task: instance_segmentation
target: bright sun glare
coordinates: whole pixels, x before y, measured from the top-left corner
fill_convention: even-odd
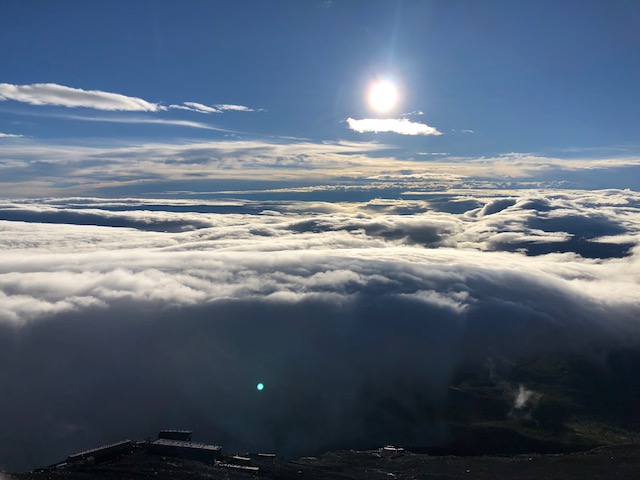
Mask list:
[[[371,107],[378,112],[385,112],[393,108],[397,101],[398,97],[397,89],[394,84],[388,81],[380,81],[372,85],[369,90],[368,100]]]

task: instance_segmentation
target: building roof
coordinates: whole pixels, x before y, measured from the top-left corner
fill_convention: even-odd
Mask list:
[[[221,446],[199,443],[195,442],[175,440],[165,439],[159,439],[152,442],[152,444],[156,445],[195,449],[200,450],[217,451],[221,450]]]
[[[89,456],[95,453],[105,450],[120,446],[124,446],[132,443],[131,439],[128,439],[113,443],[112,444],[108,444],[98,447],[80,452],[69,455],[68,458],[70,459],[78,457],[82,457]]]

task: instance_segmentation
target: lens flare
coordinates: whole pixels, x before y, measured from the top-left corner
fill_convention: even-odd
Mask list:
[[[265,387],[263,383],[258,383],[256,387],[258,391],[262,391],[264,388]]]

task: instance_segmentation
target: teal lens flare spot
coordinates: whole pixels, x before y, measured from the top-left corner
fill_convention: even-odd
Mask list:
[[[262,383],[258,383],[256,387],[258,391],[262,391],[264,388],[264,384]]]

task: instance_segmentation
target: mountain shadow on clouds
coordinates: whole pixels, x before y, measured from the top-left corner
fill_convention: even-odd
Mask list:
[[[328,301],[305,301],[294,304],[259,301],[221,302],[206,306],[165,311],[128,304],[107,310],[62,315],[15,330],[4,324],[0,341],[0,377],[7,392],[0,400],[0,408],[13,414],[4,418],[0,439],[0,467],[15,471],[47,464],[94,444],[102,444],[132,436],[141,438],[168,425],[196,426],[203,440],[220,443],[232,451],[274,451],[291,456],[353,446],[370,447],[391,439],[411,438],[417,443],[445,438],[432,423],[433,414],[424,413],[441,407],[453,361],[446,342],[433,341],[450,337],[458,322],[439,320],[453,315],[445,308],[427,308],[407,302],[363,299],[350,305],[334,305]],[[257,382],[264,382],[264,392],[255,391]],[[438,364],[438,369],[423,367]],[[427,321],[417,321],[424,314]]]
[[[448,389],[460,364],[484,364],[488,356],[512,361],[557,352],[589,353],[598,344],[602,350],[633,341],[601,318],[604,313],[589,302],[558,291],[557,287],[516,275],[491,279],[480,271],[466,278],[467,289],[475,299],[467,309],[430,292],[384,293],[362,288],[344,296],[328,292],[298,298],[285,292],[271,297],[220,300],[195,306],[171,307],[123,298],[107,308],[92,308],[43,318],[20,327],[7,324],[0,325],[0,378],[7,394],[0,397],[0,410],[9,412],[0,431],[0,467],[18,471],[54,462],[72,452],[130,437],[141,438],[170,424],[196,429],[204,442],[223,444],[227,451],[275,451],[290,458],[340,448],[371,448],[389,443],[447,447],[456,437],[455,418],[449,417],[451,401]],[[632,313],[622,306],[604,312],[625,322]],[[265,385],[264,391],[255,390],[259,381]]]

